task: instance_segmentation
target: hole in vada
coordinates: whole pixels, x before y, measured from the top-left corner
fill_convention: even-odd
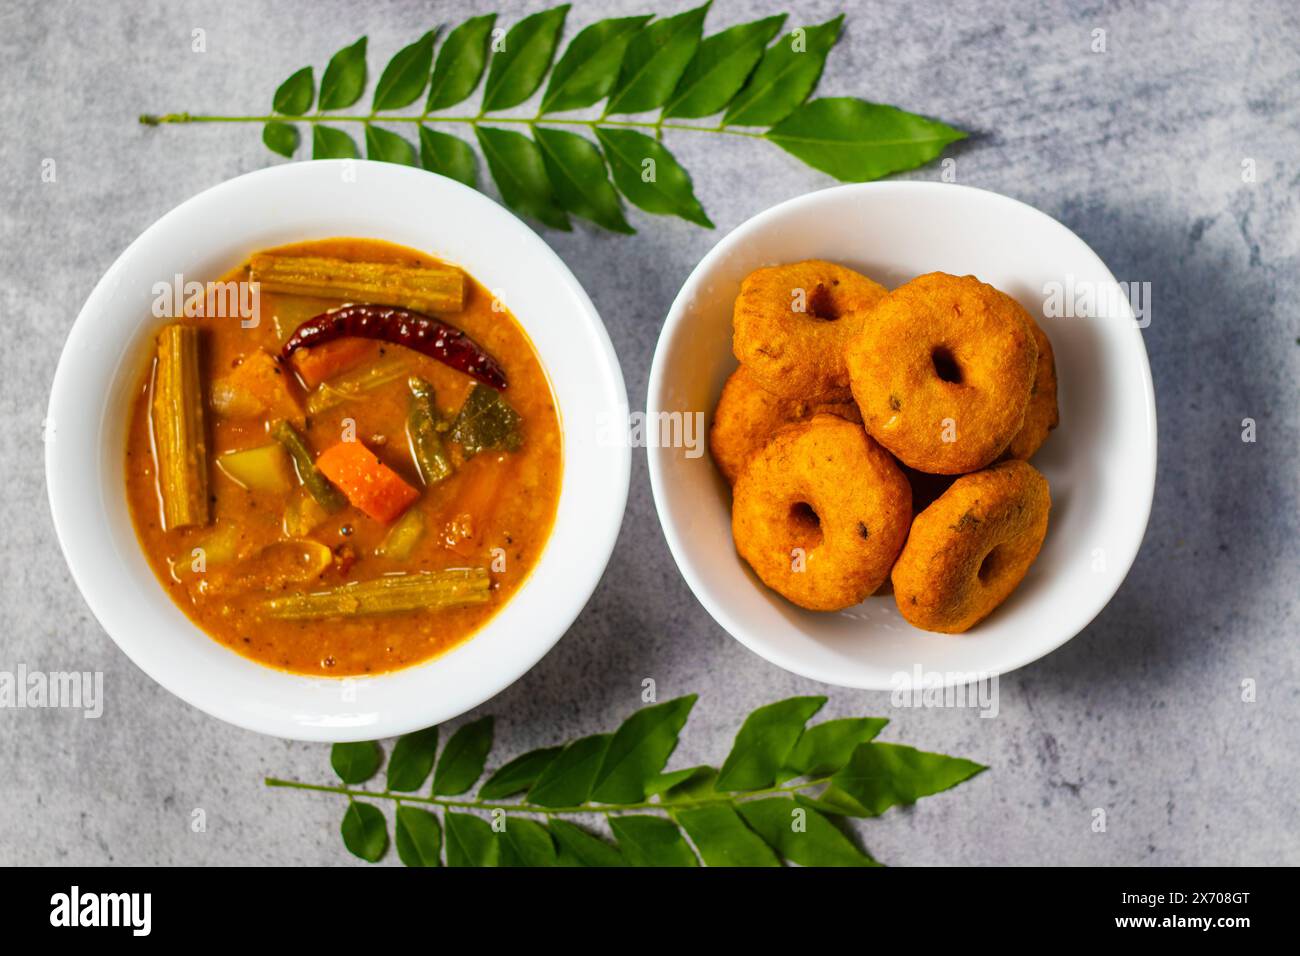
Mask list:
[[[828,321],[835,321],[841,316],[834,303],[830,290],[824,285],[819,283],[809,297],[807,304],[809,313],[816,318]]]
[[[933,349],[931,355],[933,365],[936,373],[942,381],[958,384],[962,382],[961,370],[950,350],[945,346],[938,346]]]
[[[997,574],[1002,563],[1003,550],[1000,545],[992,549],[983,559],[978,572],[978,577],[981,583],[986,584]]]
[[[807,550],[820,544],[823,537],[819,515],[809,503],[800,501],[793,504],[790,509],[789,516],[797,546]]]

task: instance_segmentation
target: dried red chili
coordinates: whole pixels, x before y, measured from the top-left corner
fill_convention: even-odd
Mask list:
[[[286,359],[299,348],[307,348],[345,337],[376,339],[413,349],[498,390],[505,390],[508,385],[504,371],[496,360],[464,332],[436,318],[401,307],[360,304],[346,306],[318,315],[300,325],[282,347],[282,357]]]

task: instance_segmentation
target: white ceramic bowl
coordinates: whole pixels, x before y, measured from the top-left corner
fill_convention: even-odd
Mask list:
[[[1127,299],[1088,317],[1044,317],[1045,289],[1119,291],[1113,276],[1087,245],[1062,224],[1023,203],[986,191],[940,183],[893,182],[837,187],[799,197],[755,216],[723,239],[697,266],[674,301],[654,354],[647,404],[650,422],[663,412],[703,412],[707,426],[726,378],[736,366],[731,349],[731,311],[741,280],[757,267],[812,258],[834,260],[859,270],[891,288],[930,270],[974,275],[1016,297],[1039,321],[1053,343],[1060,386],[1061,424],[1032,461],[1049,479],[1053,502],[1048,538],[1023,584],[993,615],[964,635],[939,635],[914,629],[900,617],[891,594],[873,596],[857,607],[835,614],[802,611],[762,585],[733,549],[729,491],[707,454],[693,458],[681,448],[650,448],[649,467],[655,502],[670,549],[693,592],[718,623],[751,650],[789,671],[834,685],[880,690],[924,683],[950,686],[1021,667],[1058,647],[1084,628],[1114,595],[1138,552],[1150,511],[1156,467],[1155,405],[1150,370],[1142,338]]]
[[[600,439],[610,420],[626,421],[627,397],[620,367],[600,318],[573,274],[534,232],[495,202],[455,181],[410,168],[361,160],[286,164],[242,176],[203,192],[158,220],[123,253],[94,289],[72,328],[54,378],[47,423],[46,480],[57,534],[75,581],[103,628],[138,666],[174,694],[224,721],[269,734],[303,740],[345,741],[390,736],[446,721],[488,700],[531,668],[563,635],[589,598],[609,560],[625,508],[630,474],[630,448]],[[381,676],[340,680],[302,677],[263,667],[230,651],[198,630],[162,591],[137,543],[126,504],[123,471],[130,394],[148,360],[148,340],[162,323],[151,316],[152,286],[179,273],[198,282],[215,279],[255,250],[297,240],[333,236],[373,237],[408,245],[460,265],[503,300],[529,334],[552,381],[564,433],[564,471],[555,529],[527,582],[482,630],[457,648],[424,664]]]

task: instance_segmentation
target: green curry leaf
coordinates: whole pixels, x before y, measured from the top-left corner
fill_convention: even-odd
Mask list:
[[[828,54],[838,39],[844,18],[842,14],[819,26],[798,29],[782,37],[766,51],[758,67],[740,92],[730,103],[724,116],[724,123],[731,125],[770,126],[784,119],[809,96],[819,80]]]
[[[611,231],[623,233],[635,232],[624,217],[618,195],[605,174],[605,163],[598,148],[584,137],[567,131],[537,126],[534,136],[542,154],[546,169],[560,203],[568,212],[589,220]]]
[[[411,733],[399,738],[393,749],[387,770],[387,787],[389,791],[412,792],[421,788],[434,766],[438,743],[438,729],[437,726]]]
[[[330,758],[332,767],[342,782],[346,784],[362,783],[373,777],[378,770],[383,758],[382,752],[377,742],[365,741],[363,742],[337,743],[332,746]]]
[[[545,807],[567,807],[578,806],[588,801],[593,785],[612,735],[600,734],[578,739],[569,744],[544,770],[528,792],[528,802]]]
[[[291,116],[301,116],[311,108],[315,95],[313,67],[307,66],[297,71],[284,81],[276,91],[273,100],[273,108],[275,112]]]
[[[360,157],[357,145],[350,135],[340,130],[315,123],[313,127],[313,159],[350,159]]]
[[[859,850],[833,823],[814,809],[803,807],[790,797],[774,797],[743,802],[738,807],[740,814],[752,830],[784,857],[803,866],[839,866],[862,867],[880,865],[868,855]]]
[[[263,128],[263,143],[273,151],[287,158],[291,158],[299,143],[299,134],[297,129],[294,125],[278,121],[268,121]]]
[[[970,760],[921,751],[907,746],[875,742],[858,745],[847,766],[833,776],[829,793],[832,799],[857,812],[852,815],[876,816],[895,805],[913,803],[919,798],[946,790],[983,771],[985,767]]]
[[[677,745],[679,735],[697,699],[697,695],[689,695],[640,709],[625,721],[610,739],[595,779],[590,798],[605,803],[630,803],[644,800],[647,794],[647,786],[660,772]]]
[[[656,774],[645,786],[645,796],[659,796],[662,803],[698,798],[713,792],[712,788],[717,776],[717,770],[711,766],[702,765],[680,770]]]
[[[772,848],[744,822],[733,804],[715,803],[707,806],[675,811],[674,816],[691,838],[706,865],[711,866],[775,867],[781,864]]]
[[[353,801],[349,803],[341,824],[340,831],[345,846],[351,853],[368,862],[377,862],[384,854],[388,846],[387,824],[386,817],[379,809],[371,804]]]
[[[529,819],[518,817],[505,820],[503,831],[499,834],[501,840],[500,865],[511,867],[545,867],[558,865],[557,849],[551,835],[545,827]]]
[[[707,228],[714,227],[694,194],[690,177],[668,149],[655,139],[635,130],[597,127],[596,132],[617,186],[630,201],[647,212],[674,215]]]
[[[737,25],[703,40],[664,109],[664,116],[695,118],[710,116],[722,110],[733,99],[763,56],[767,44],[784,23],[785,15],[781,14],[750,23]]]
[[[490,824],[481,818],[470,814],[449,811],[445,814],[446,836],[446,862],[449,867],[494,867],[500,865],[500,843]]]
[[[710,3],[705,4],[674,16],[653,21],[633,38],[627,48],[618,78],[606,110],[607,114],[639,113],[660,107],[668,100],[699,46],[704,22]]]
[[[805,730],[787,759],[778,779],[786,779],[803,775],[815,776],[838,771],[848,763],[856,747],[875,738],[888,723],[887,718],[848,718],[823,722]]]
[[[518,132],[486,126],[476,126],[478,141],[506,205],[520,214],[534,218],[552,227],[566,231],[570,229],[568,217],[557,201],[541,152],[532,140]]]
[[[515,795],[527,791],[550,765],[564,748],[560,747],[548,747],[529,752],[509,762],[488,779],[479,790],[479,798],[487,800],[495,800]]]
[[[426,112],[432,112],[458,104],[470,96],[482,77],[487,61],[489,44],[496,14],[489,14],[469,19],[451,31],[440,50],[430,83],[430,90],[426,105]]]
[[[368,124],[365,129],[367,155],[369,159],[407,165],[417,165],[415,152],[411,144],[404,138],[387,130]]]
[[[948,144],[967,137],[965,133],[939,122],[887,106],[849,97],[836,97],[813,100],[801,106],[765,134],[767,138],[804,162],[843,181],[863,182],[922,165],[939,155]]]
[[[878,866],[831,817],[869,817],[951,787],[985,769],[972,761],[872,740],[887,722],[880,717],[829,720],[804,731],[804,723],[825,703],[822,697],[796,697],[759,708],[746,718],[721,772],[707,765],[664,771],[697,698],[688,695],[637,710],[613,734],[597,734],[525,753],[494,772],[472,798],[464,795],[481,775],[492,741],[492,717],[462,725],[437,759],[430,795],[416,795],[435,763],[438,733],[434,728],[405,735],[394,745],[383,792],[355,788],[378,771],[383,754],[376,742],[334,745],[330,758],[345,786],[322,786],[268,778],[268,785],[338,793],[349,800],[341,831],[348,850],[371,862],[381,859],[388,845],[387,822],[373,800],[395,804],[395,842],[399,859],[408,866],[437,866],[442,852],[448,866],[699,866],[775,866],[787,861],[806,866]],[[615,844],[562,818],[569,815],[604,817]]]
[[[716,786],[719,791],[750,791],[772,786],[803,732],[805,723],[826,703],[826,697],[794,697],[758,708],[747,717],[738,734],[732,749],[720,771]]]
[[[516,452],[522,446],[521,418],[497,390],[476,383],[471,389],[452,426],[449,438],[461,445],[464,456],[469,459],[486,449]]]
[[[459,728],[448,742],[434,772],[433,793],[448,796],[461,794],[469,790],[482,774],[487,757],[492,747],[494,718],[487,716]]]
[[[471,187],[475,187],[477,182],[477,163],[474,151],[467,143],[455,136],[437,131],[421,124],[419,128],[420,142],[420,161],[424,169],[455,179]]]
[[[628,865],[639,867],[693,867],[698,865],[697,858],[675,823],[660,817],[641,815],[624,815],[610,818],[610,824],[624,859]]]
[[[366,59],[367,37],[363,36],[353,44],[338,51],[331,59],[321,80],[319,104],[321,110],[337,110],[352,106],[360,99],[365,87],[367,74]]]
[[[408,867],[435,867],[439,865],[442,841],[442,830],[436,815],[428,811],[407,806],[398,806],[395,815],[395,843],[399,858]]]
[[[584,830],[561,819],[552,819],[549,824],[550,831],[559,847],[558,858],[559,865],[568,865],[594,867],[612,867],[625,865],[622,856],[618,849]]]
[[[550,67],[569,6],[566,4],[525,17],[506,34],[502,50],[493,57],[484,89],[483,112],[492,112],[510,108],[527,100],[539,87]]]
[[[367,86],[366,37],[340,50],[329,60],[316,90],[311,66],[297,70],[275,90],[272,115],[143,114],[138,121],[149,126],[204,122],[257,122],[267,149],[291,159],[299,146],[299,131],[287,119],[312,125],[312,159],[353,159],[361,155],[356,140],[342,129],[361,123],[367,158],[421,167],[479,189],[475,141],[505,206],[550,228],[569,231],[573,214],[609,231],[631,234],[622,199],[650,213],[673,215],[711,229],[688,174],[662,140],[667,136],[708,134],[720,143],[768,140],[800,160],[843,181],[864,181],[921,165],[966,134],[947,125],[891,107],[846,97],[809,101],[845,20],[843,14],[819,25],[797,28],[771,42],[786,19],[782,13],[703,35],[709,2],[682,12],[657,18],[647,13],[596,20],[579,29],[558,58],[570,6],[562,5],[529,14],[506,29],[498,28],[496,14],[474,16],[454,27],[435,54],[436,31],[428,31],[391,57],[375,83],[370,114],[341,114],[359,101]],[[533,116],[496,116],[531,99],[543,89]],[[416,123],[418,145],[388,128],[399,123]],[[441,112],[469,101],[482,84],[481,103],[452,116]],[[589,118],[555,118],[555,113],[599,107]],[[395,115],[424,95],[424,108],[418,116]],[[689,121],[720,113],[721,122],[709,126]],[[461,127],[463,136],[436,127]]]
[[[435,31],[428,31],[421,38],[398,52],[389,62],[376,85],[372,105],[373,111],[400,109],[407,106],[420,97],[429,81],[432,62]]]
[[[593,105],[608,96],[616,80],[628,44],[632,38],[652,17],[648,16],[634,16],[599,21],[583,29],[571,42],[552,72],[540,109],[541,114],[584,108]]]

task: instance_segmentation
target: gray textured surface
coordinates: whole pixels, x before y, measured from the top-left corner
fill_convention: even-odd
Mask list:
[[[1120,279],[1153,283],[1154,319],[1146,332],[1161,421],[1159,482],[1147,541],[1123,589],[1095,623],[1060,652],[1003,680],[1001,716],[983,721],[972,711],[891,711],[886,695],[829,690],[828,714],[877,713],[895,718],[885,738],[973,757],[994,768],[967,786],[864,826],[867,846],[891,863],[1300,863],[1297,649],[1297,389],[1300,281],[1300,9],[1293,4],[1003,3],[871,3],[853,11],[820,90],[895,103],[975,131],[956,155],[959,181],[1014,195],[1061,219],[1095,247]],[[108,709],[98,722],[61,710],[0,710],[0,863],[342,863],[336,800],[262,787],[263,774],[326,780],[327,748],[275,741],[222,725],[174,699],[130,664],[91,618],[59,556],[45,500],[40,423],[59,349],[82,300],[119,252],[156,217],[199,190],[272,161],[253,127],[141,128],[134,119],[142,111],[259,112],[282,77],[368,32],[374,64],[421,33],[439,8],[424,3],[61,5],[21,0],[0,12],[2,235],[0,427],[0,668],[103,670]],[[482,708],[498,715],[498,755],[609,727],[637,705],[641,679],[654,677],[661,695],[703,694],[675,760],[719,761],[747,708],[787,695],[824,690],[763,663],[716,627],[680,580],[656,523],[642,454],[637,455],[626,525],[605,581],[572,631],[528,677]],[[589,290],[612,334],[635,406],[643,400],[654,339],[677,287],[717,237],[760,209],[830,182],[769,145],[680,134],[670,144],[691,171],[718,233],[636,214],[637,238],[618,238],[585,229],[546,236]],[[716,5],[713,29],[775,8],[752,1]],[[573,26],[645,3],[578,3]],[[795,3],[795,22],[819,22],[836,12],[832,3]],[[1242,418],[1258,420],[1258,443],[1239,441]],[[207,810],[207,833],[190,833],[190,811]],[[207,53],[190,52],[192,28],[207,30]],[[1093,808],[1107,809],[1108,832],[1092,833]],[[1107,53],[1089,52],[1093,29],[1106,30]],[[44,158],[57,161],[57,183],[41,183]],[[1255,679],[1259,700],[1242,702],[1240,683]],[[1258,181],[1242,183],[1245,158],[1256,160]]]

